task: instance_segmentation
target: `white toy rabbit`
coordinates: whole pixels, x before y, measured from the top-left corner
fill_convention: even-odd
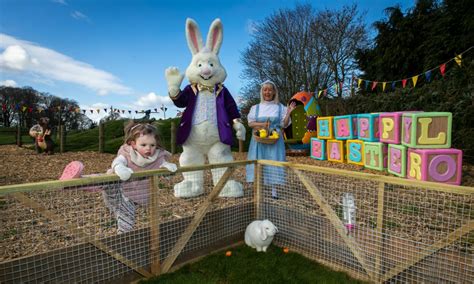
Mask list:
[[[240,115],[236,104],[226,87],[222,85],[226,77],[226,72],[219,60],[218,53],[222,43],[223,33],[221,21],[217,19],[213,21],[209,30],[206,46],[203,46],[201,34],[195,21],[188,18],[186,22],[186,38],[192,54],[192,60],[186,71],[186,76],[191,83],[180,91],[180,86],[184,76],[176,67],[170,67],[166,69],[165,74],[168,86],[169,96],[177,107],[185,107],[177,133],[177,144],[183,145],[183,151],[179,160],[181,166],[204,165],[206,155],[210,163],[221,163],[233,161],[230,145],[233,143],[232,128],[236,131],[237,139],[245,140],[245,128],[240,121]],[[174,186],[174,193],[176,197],[193,197],[204,193],[202,171],[183,173],[184,180]],[[242,184],[230,179],[221,192],[220,197],[239,197],[243,196]],[[213,183],[217,184],[225,169],[212,169]]]
[[[272,241],[274,236],[278,231],[277,227],[269,220],[257,220],[250,223],[247,227],[245,233],[245,243],[249,246],[256,249],[258,253],[261,251],[265,252]]]

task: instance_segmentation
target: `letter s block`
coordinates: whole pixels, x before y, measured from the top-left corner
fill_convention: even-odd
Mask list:
[[[333,119],[332,115],[327,117],[318,117],[317,120],[317,138],[320,139],[334,139],[333,128]]]
[[[343,163],[345,159],[344,146],[344,141],[340,140],[328,140],[327,143],[327,159],[330,161],[338,162]]]
[[[358,139],[370,142],[375,142],[379,141],[379,114],[374,114],[370,113],[372,114],[360,114],[357,116],[358,120],[357,126],[358,130],[358,136],[357,134]]]
[[[387,168],[388,172],[394,175],[401,177],[406,177],[406,159],[407,147],[403,146],[404,145],[389,144],[388,147],[388,155]]]
[[[347,152],[347,163],[364,166],[364,142],[361,140],[347,140],[346,144]]]
[[[353,122],[352,115],[347,115],[343,116],[338,116],[334,117],[334,132],[335,138],[341,140],[354,139],[353,130]]]
[[[365,161],[364,166],[371,169],[382,171],[387,167],[387,145],[383,143],[379,142],[364,142],[364,157]]]
[[[315,138],[311,138],[310,147],[310,157],[314,159],[321,160],[326,160],[326,141]]]
[[[400,138],[401,134],[401,130],[402,112],[390,112],[388,113],[380,113],[379,118],[380,142],[391,144],[401,144]]]
[[[407,159],[407,178],[411,179],[459,185],[461,184],[462,170],[462,151],[458,149],[453,149],[409,149]]]
[[[402,118],[402,144],[411,148],[451,148],[452,113],[446,112],[422,112],[420,113],[403,113]]]

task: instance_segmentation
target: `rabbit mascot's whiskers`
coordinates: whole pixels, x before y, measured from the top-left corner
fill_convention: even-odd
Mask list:
[[[221,163],[233,161],[230,145],[233,143],[233,128],[236,132],[237,139],[245,140],[245,128],[240,121],[240,115],[236,103],[223,83],[227,75],[219,60],[218,53],[222,43],[223,35],[223,29],[220,19],[214,20],[209,29],[206,45],[204,47],[201,34],[195,21],[188,18],[186,22],[186,38],[192,54],[192,60],[185,72],[190,84],[180,91],[180,86],[184,77],[176,67],[170,67],[166,69],[165,74],[168,86],[169,96],[177,107],[185,107],[177,133],[177,144],[183,145],[183,151],[179,160],[181,166],[201,165],[205,163],[205,154],[210,163]],[[203,171],[183,172],[184,180],[174,186],[174,193],[176,197],[194,197],[204,193],[203,180]],[[239,197],[243,196],[242,184],[230,179],[221,192],[220,197]],[[226,169],[212,169],[212,175],[214,186],[218,182]]]

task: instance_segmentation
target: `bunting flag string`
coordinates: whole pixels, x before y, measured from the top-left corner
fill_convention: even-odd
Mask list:
[[[405,88],[409,79],[411,80],[413,87],[416,87],[418,80],[420,76],[424,75],[426,82],[430,82],[432,78],[432,71],[438,70],[443,78],[446,73],[446,68],[448,63],[454,60],[459,67],[463,66],[462,65],[462,55],[470,51],[474,46],[471,46],[470,48],[452,58],[446,62],[434,68],[428,70],[420,74],[415,75],[411,77],[398,80],[390,81],[382,81],[382,92],[386,91],[386,84],[391,83],[392,90],[394,90],[397,83],[401,82],[403,88]],[[364,81],[365,85],[365,89],[368,89],[371,82],[371,90],[374,91],[380,81],[368,80],[357,77],[353,77],[357,82],[357,86],[359,89]]]
[[[155,113],[155,114],[159,113],[158,108],[142,110],[129,110],[109,108],[98,109],[82,109],[78,107],[70,106],[57,106],[45,108],[39,106],[35,107],[23,104],[13,104],[9,105],[3,102],[2,107],[2,112],[11,111],[26,113],[25,112],[33,113],[31,112],[40,113],[50,112],[55,113],[62,113],[66,112],[77,113],[81,113],[85,115],[88,111],[92,114],[96,113],[101,115],[102,111],[110,114],[113,113],[125,114],[127,111],[130,116],[133,113],[138,114]]]

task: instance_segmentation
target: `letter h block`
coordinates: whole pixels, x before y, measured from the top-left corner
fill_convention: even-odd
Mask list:
[[[354,139],[353,126],[353,122],[352,115],[347,115],[343,116],[338,116],[334,117],[334,134],[336,139],[341,140]]]
[[[358,122],[357,126],[358,130],[358,139],[370,142],[375,142],[379,141],[379,114],[360,114],[356,117],[358,117]]]
[[[314,159],[321,160],[326,160],[326,141],[315,138],[311,138],[310,151],[310,157]]]
[[[391,144],[401,144],[400,138],[401,134],[401,130],[402,112],[390,112],[388,113],[380,113],[379,118],[380,142]]]
[[[344,141],[340,140],[328,140],[327,143],[327,159],[330,161],[338,162],[343,163],[345,158],[344,147]]]
[[[364,166],[364,142],[361,140],[347,140],[346,144],[347,150],[347,163]]]
[[[451,148],[452,113],[447,112],[421,112],[419,113],[403,113],[402,118],[402,144],[411,148]]]
[[[320,139],[334,139],[333,126],[333,119],[332,115],[327,117],[318,117],[317,120],[317,124],[318,126],[317,131],[317,138]]]
[[[372,169],[382,171],[387,167],[387,145],[383,143],[379,142],[364,142],[364,161],[365,159],[364,167]]]
[[[458,149],[453,149],[408,149],[407,174],[407,178],[425,181],[429,181],[450,184],[460,185],[462,173],[462,151]]]
[[[404,178],[406,177],[406,163],[407,147],[403,146],[404,145],[389,144],[388,147],[388,159],[387,168],[388,172],[394,175]]]

